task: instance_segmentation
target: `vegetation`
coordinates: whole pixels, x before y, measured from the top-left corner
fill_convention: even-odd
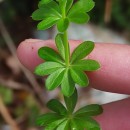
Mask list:
[[[77,83],[81,87],[85,87],[89,85],[89,80],[84,71],[94,71],[99,69],[100,65],[97,61],[90,59],[85,59],[85,57],[91,53],[94,48],[94,43],[91,41],[87,41],[83,42],[77,47],[75,49],[71,55],[69,44],[67,31],[70,22],[79,24],[83,24],[89,21],[90,17],[89,18],[88,12],[94,7],[95,3],[91,0],[78,0],[73,6],[73,0],[59,0],[55,1],[51,0],[41,0],[38,5],[38,9],[31,15],[34,20],[40,21],[37,27],[40,30],[44,30],[56,25],[58,30],[58,34],[55,38],[55,43],[58,51],[53,50],[53,49],[46,46],[39,49],[38,52],[39,57],[43,59],[45,62],[37,66],[35,70],[35,74],[42,76],[48,75],[45,85],[48,90],[53,90],[60,86],[61,91],[64,96],[66,107],[60,102],[56,99],[50,100],[47,104],[47,106],[52,112],[42,115],[36,120],[37,124],[41,126],[45,126],[45,130],[81,130],[85,129],[89,130],[93,129],[96,130],[100,130],[99,124],[93,119],[91,117],[101,114],[103,110],[101,106],[96,104],[88,105],[81,108],[75,112],[74,110],[76,105],[78,96],[76,87],[75,86]]]

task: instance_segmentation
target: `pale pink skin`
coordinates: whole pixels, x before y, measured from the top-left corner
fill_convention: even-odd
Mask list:
[[[88,58],[93,59],[99,61],[101,65],[101,69],[97,71],[89,73],[87,71],[87,75],[89,76],[90,81],[90,85],[95,88],[101,90],[111,92],[126,94],[130,94],[130,45],[107,44],[104,43],[100,44],[97,43],[93,51],[89,56]],[[130,130],[130,98],[123,100],[103,105],[104,110],[103,114],[96,117],[96,120],[101,124],[102,130]],[[54,42],[55,41],[49,40],[46,41],[34,39],[29,39],[24,41],[18,46],[17,53],[19,59],[24,66],[30,70],[33,71],[35,67],[36,66],[42,62],[44,62],[38,56],[37,52],[40,47],[44,46],[48,46],[53,48],[56,49]],[[70,41],[70,47],[71,51],[78,45],[79,45],[80,41]]]

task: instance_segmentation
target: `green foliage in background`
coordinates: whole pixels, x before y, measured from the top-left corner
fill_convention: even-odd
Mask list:
[[[24,0],[20,1],[16,0],[4,0],[0,5],[0,14],[8,24],[13,24],[14,20],[17,16],[17,15],[23,19],[29,17],[33,9],[37,7],[36,6],[37,1],[33,0]],[[130,0],[124,0],[126,1],[118,0],[112,0],[113,4],[112,11],[112,18],[111,25],[115,25],[120,29],[126,29],[130,28],[130,7]],[[107,1],[103,0],[105,1],[94,0],[96,2],[96,6],[95,7],[89,14],[90,14],[94,17],[91,18],[91,21],[97,24],[103,24],[104,22],[104,21],[105,2]]]
[[[0,94],[5,104],[11,104],[13,100],[13,91],[12,90],[1,85],[0,86]]]
[[[130,0],[124,0],[126,1],[120,0],[111,0],[112,4],[111,20],[109,24],[112,28],[116,30],[116,29],[119,30],[130,30],[130,23],[129,25],[130,21]],[[105,25],[104,20],[105,10],[106,2],[105,0],[103,1],[95,0],[96,4],[96,5],[92,12],[89,13],[94,17],[90,18],[92,19],[90,20],[96,24]]]
[[[12,36],[12,37],[16,44],[17,43],[18,43],[24,39],[31,36],[32,38],[33,30],[32,32],[35,22],[34,23],[30,20],[29,19],[33,10],[38,7],[37,6],[38,0],[19,0],[21,1],[15,0],[3,0],[0,4],[0,15],[4,21],[6,25],[7,28],[8,26],[8,30]],[[112,0],[113,4],[112,11],[112,16],[111,20],[109,24],[112,29],[117,30],[128,30],[129,32],[130,28],[130,5],[130,0]],[[104,1],[94,0],[96,3],[96,5],[94,9],[90,12],[88,14],[92,15],[91,22],[95,23],[97,25],[105,25],[104,21],[105,5],[105,0]],[[4,46],[4,41],[0,35],[0,46]],[[85,16],[87,14],[81,13],[83,14],[78,13],[77,15],[81,17]],[[82,21],[76,21],[79,22],[84,22]],[[59,21],[59,26],[61,25]],[[64,21],[67,22],[67,19]],[[17,26],[15,29],[14,26]],[[14,31],[12,34],[12,30]],[[86,17],[85,17],[85,18],[89,19]],[[72,19],[71,19],[72,21],[74,20]],[[24,28],[23,29],[23,30],[20,29]],[[84,20],[86,19],[81,19]],[[26,32],[27,34],[24,33]],[[29,22],[29,26],[28,24]],[[19,33],[20,32],[22,33]]]
[[[126,1],[120,0],[115,0],[113,1],[112,16],[112,21],[116,27],[120,27],[121,29],[125,29],[123,28],[130,30],[130,0],[124,0]]]

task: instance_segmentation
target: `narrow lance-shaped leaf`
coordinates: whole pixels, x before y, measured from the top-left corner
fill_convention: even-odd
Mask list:
[[[89,71],[94,71],[99,69],[100,68],[100,64],[96,61],[94,60],[89,59],[85,60],[80,60],[76,62],[72,65],[72,67],[82,69],[80,70]]]
[[[91,53],[94,48],[94,43],[90,41],[86,41],[82,43],[77,47],[76,48],[73,52],[71,58],[71,63],[75,62],[76,61],[86,57],[87,55]]]
[[[35,72],[34,73],[40,76],[42,76],[50,74],[57,70],[61,68],[63,68],[63,64],[62,66],[60,63],[48,61],[48,62],[43,63],[39,65],[35,68]]]
[[[62,118],[64,119],[60,119],[53,122],[49,124],[48,125],[45,129],[46,130],[55,130],[60,124],[66,120],[67,119]]]
[[[46,88],[49,90],[53,90],[54,89],[60,85],[64,76],[64,69],[59,69],[50,75],[48,77],[45,84],[46,84]]]
[[[93,116],[101,114],[103,111],[102,107],[100,105],[96,104],[91,104],[93,105],[88,105],[81,108],[77,111],[75,112],[75,116],[83,116],[84,115],[89,116]]]
[[[63,39],[63,34],[57,34],[56,39],[55,37],[55,42],[59,52],[63,59],[65,59],[65,51]]]
[[[64,18],[66,19],[60,19],[57,24],[57,29],[58,27],[59,32],[63,32],[66,31],[69,25],[69,21],[68,18]]]
[[[64,96],[65,103],[69,112],[72,113],[73,113],[74,110],[76,105],[78,96],[77,93],[77,89],[75,87],[75,90],[73,94],[69,97]]]
[[[72,79],[70,75],[70,73],[68,69],[64,70],[66,71],[63,79],[61,84],[61,88],[62,92],[64,95],[65,96],[69,97],[70,96],[74,93],[75,88],[75,84]]]
[[[76,83],[82,87],[84,87],[88,86],[89,82],[87,75],[81,70],[77,69],[75,69],[71,68],[70,70],[71,76],[75,83]]]
[[[59,19],[58,17],[49,17],[39,23],[37,26],[38,30],[45,30],[51,27],[55,24],[56,24]]]
[[[43,47],[39,49],[38,52],[39,57],[47,61],[52,61],[57,62],[62,64],[63,62],[61,56],[55,51],[51,48],[47,47]]]
[[[50,100],[47,104],[47,107],[53,111],[61,115],[63,115],[67,114],[67,110],[66,109],[63,105],[62,103],[61,103],[57,100],[55,99]]]
[[[58,120],[64,117],[55,113],[47,113],[45,114],[44,114],[40,116],[36,119],[36,125],[40,126],[44,126],[47,125],[52,122],[56,120]]]

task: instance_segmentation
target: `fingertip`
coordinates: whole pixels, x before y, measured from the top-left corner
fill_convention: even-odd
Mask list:
[[[130,126],[129,119],[130,121],[130,98],[126,98],[128,99],[125,99],[118,101],[110,103],[103,105],[104,112],[100,115],[94,118],[100,123],[100,124],[103,130],[129,130]]]
[[[17,55],[20,62],[28,69],[32,71],[34,71],[35,66],[36,66],[43,61],[42,60],[42,59],[39,58],[37,52],[40,46],[42,46],[44,44],[42,40],[34,39],[26,39],[26,40],[20,43],[17,49]]]
[[[54,41],[50,40],[46,40],[32,39],[27,39],[25,40],[19,44],[19,45],[17,49],[17,54],[18,58],[23,65],[28,69],[32,71],[34,71],[34,68],[39,64],[42,62],[43,62],[43,60],[39,58],[38,53],[38,49],[44,46],[47,46],[52,48],[56,50],[56,45],[55,47]],[[73,40],[69,41],[74,45],[69,48],[72,50],[78,45],[79,41],[71,41]]]

